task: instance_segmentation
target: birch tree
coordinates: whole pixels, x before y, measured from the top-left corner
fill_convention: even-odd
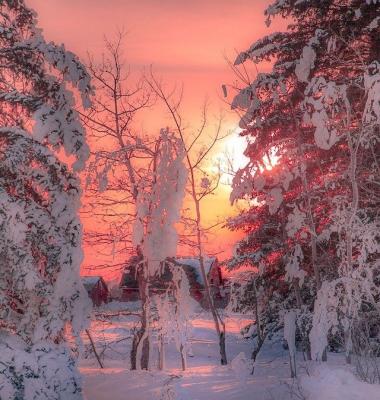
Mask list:
[[[105,229],[87,232],[86,241],[105,257],[112,257],[110,262],[103,262],[89,267],[93,269],[123,269],[133,253],[137,258],[137,275],[140,295],[143,303],[141,318],[141,325],[134,338],[131,351],[131,369],[139,367],[147,369],[149,361],[149,342],[145,345],[138,362],[136,358],[138,344],[148,326],[150,309],[146,295],[148,291],[141,247],[133,243],[134,226],[138,204],[143,199],[145,191],[149,191],[153,183],[152,179],[157,165],[157,159],[161,143],[159,138],[139,134],[134,123],[140,112],[151,104],[151,96],[139,79],[134,84],[123,56],[124,32],[119,32],[115,40],[105,39],[105,53],[99,63],[90,54],[88,68],[92,76],[96,92],[92,108],[87,112],[81,113],[82,120],[88,128],[92,138],[96,143],[96,149],[93,153],[87,171],[87,195],[84,214],[100,220]]]
[[[103,268],[123,268],[131,254],[135,254],[137,258],[137,278],[142,305],[141,324],[134,336],[131,352],[131,369],[149,369],[151,365],[151,346],[152,324],[150,282],[161,273],[161,264],[169,256],[174,257],[177,243],[177,235],[174,227],[181,205],[182,182],[186,173],[181,164],[183,153],[181,145],[172,133],[163,128],[159,135],[146,135],[139,133],[135,123],[140,111],[149,107],[152,103],[152,93],[140,79],[134,85],[128,69],[125,63],[122,50],[124,35],[121,31],[114,42],[105,38],[106,53],[99,65],[90,57],[89,69],[98,92],[93,107],[89,113],[83,113],[82,118],[98,141],[100,149],[94,152],[88,171],[90,213],[97,216],[108,224],[109,229],[101,232],[91,232],[88,238],[89,243],[103,246],[107,251],[115,254],[114,261],[110,264],[97,266]],[[93,195],[100,199],[91,207]]]

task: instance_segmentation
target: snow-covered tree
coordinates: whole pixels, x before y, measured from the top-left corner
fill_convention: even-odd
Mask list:
[[[105,51],[100,62],[90,57],[88,66],[96,91],[91,109],[81,114],[82,119],[97,144],[88,166],[86,184],[86,202],[84,214],[98,219],[97,230],[86,232],[85,239],[99,254],[111,256],[111,262],[105,262],[102,256],[102,263],[86,267],[110,269],[123,268],[126,264],[126,259],[133,255],[134,260],[137,260],[136,276],[141,297],[145,296],[146,277],[144,270],[143,256],[139,243],[135,245],[133,237],[137,232],[134,228],[136,217],[137,204],[142,201],[145,192],[149,191],[153,184],[153,171],[155,167],[161,142],[157,137],[150,137],[140,134],[134,127],[133,123],[139,112],[150,104],[150,94],[139,81],[135,87],[130,81],[129,71],[125,63],[122,50],[124,33],[120,31],[114,40],[105,39]],[[131,352],[131,367],[136,370],[137,364],[136,356],[139,340],[149,320],[143,309],[141,325],[133,341]],[[139,361],[142,368],[148,368],[149,346],[145,345],[143,353],[144,362]]]
[[[276,0],[266,9],[267,23],[277,16],[289,18],[288,30],[266,36],[238,55],[235,64],[270,60],[274,64],[271,72],[258,74],[252,83],[248,78],[245,86],[233,100],[232,107],[243,112],[241,123],[243,134],[250,138],[246,153],[251,162],[236,175],[231,200],[247,197],[254,200],[252,209],[229,223],[234,228],[247,225],[249,235],[246,241],[241,242],[235,262],[250,258],[252,262],[269,261],[263,257],[264,249],[271,248],[277,251],[277,268],[292,287],[298,308],[306,306],[315,313],[311,339],[325,337],[314,356],[320,358],[327,343],[327,334],[334,325],[345,332],[346,348],[350,349],[350,326],[360,311],[363,301],[372,303],[372,307],[376,307],[373,274],[378,253],[378,218],[379,194],[375,176],[379,163],[378,97],[375,88],[378,80],[379,50],[379,20],[380,6],[378,2],[350,0],[302,1]],[[278,227],[278,235],[272,238],[262,234],[262,227],[269,223],[252,211],[265,208],[273,217],[274,226]],[[263,161],[274,153],[278,163],[268,171]],[[326,310],[335,301],[335,316],[330,317]],[[252,238],[256,238],[255,252],[251,251]],[[314,306],[315,295],[318,290],[318,298]]]
[[[81,187],[76,172],[83,168],[89,153],[84,132],[75,109],[74,96],[69,86],[76,88],[85,107],[89,105],[88,97],[92,90],[89,76],[77,57],[60,46],[46,42],[37,26],[36,14],[20,0],[14,1],[0,1],[0,197],[1,265],[0,288],[0,398],[21,400],[54,399],[82,399],[81,382],[74,359],[65,341],[64,330],[69,327],[76,338],[84,326],[89,300],[79,278],[79,270],[82,259],[81,240],[81,225],[77,215],[80,204]],[[63,161],[64,157],[73,163],[70,167]]]
[[[237,312],[252,316],[253,322],[249,329],[244,333],[244,337],[251,339],[253,346],[251,357],[254,366],[255,361],[266,339],[272,339],[281,328],[281,326],[278,321],[279,312],[281,311],[280,304],[282,299],[275,298],[272,287],[270,291],[262,282],[267,278],[262,275],[262,270],[254,272],[248,271],[237,273],[231,281],[228,309],[233,312]],[[278,287],[284,286],[279,279],[271,277],[277,281]]]
[[[106,51],[99,64],[90,56],[89,69],[98,92],[93,101],[93,107],[86,113],[81,114],[84,122],[97,142],[97,146],[88,168],[87,186],[89,195],[88,210],[91,215],[96,214],[107,227],[99,232],[91,232],[87,238],[90,243],[114,255],[112,263],[99,265],[95,267],[112,268],[123,266],[127,263],[123,258],[133,253],[136,266],[136,276],[143,305],[141,323],[133,339],[131,353],[131,369],[146,369],[150,368],[152,323],[150,291],[151,282],[161,274],[161,264],[166,258],[175,256],[178,237],[175,226],[180,214],[183,192],[183,186],[187,176],[181,160],[184,156],[181,142],[170,132],[164,128],[158,136],[148,135],[138,132],[134,123],[139,111],[151,105],[152,94],[141,79],[136,85],[131,83],[129,71],[125,64],[122,49],[124,33],[120,32],[114,41],[105,38]]]
[[[87,171],[85,202],[83,217],[96,221],[95,228],[86,231],[84,240],[98,253],[109,257],[99,257],[103,262],[85,267],[114,269],[124,267],[127,259],[136,251],[132,243],[132,233],[135,216],[134,212],[139,189],[139,181],[148,176],[152,165],[151,161],[154,156],[156,136],[144,134],[137,127],[136,121],[142,111],[152,104],[152,96],[142,80],[135,81],[134,71],[129,69],[123,54],[125,34],[122,30],[112,39],[104,38],[104,53],[99,61],[93,56],[89,56],[88,67],[96,93],[92,98],[92,107],[86,112],[81,113],[82,120],[88,129],[88,133],[94,142],[92,155],[89,160]]]
[[[379,118],[380,103],[373,91],[377,91],[376,86],[380,79],[379,63],[375,60],[365,69],[361,81],[365,83],[362,87],[357,83],[357,79],[340,84],[333,80],[312,79],[306,89],[308,96],[305,101],[309,107],[305,117],[306,123],[314,125],[316,142],[319,147],[340,145],[348,148],[349,156],[342,178],[345,190],[331,199],[334,206],[332,224],[319,235],[322,241],[328,240],[335,232],[339,238],[336,249],[339,261],[336,279],[325,283],[325,288],[318,293],[317,308],[314,317],[312,335],[312,350],[316,358],[320,353],[320,339],[327,336],[328,330],[335,326],[334,321],[327,322],[324,302],[334,293],[333,302],[328,308],[334,308],[335,315],[344,332],[344,339],[348,361],[352,350],[352,334],[353,324],[360,319],[359,314],[364,301],[379,311],[377,300],[379,290],[374,284],[374,274],[378,266],[375,261],[380,251],[379,239],[380,221],[377,215],[379,200],[377,191],[361,189],[373,185],[378,156],[372,152],[378,148],[380,119]],[[355,97],[349,96],[348,92],[354,85],[359,90]],[[358,96],[365,107],[357,105]],[[331,142],[325,141],[332,136],[336,138]],[[338,129],[337,124],[343,125],[343,129]],[[337,119],[336,114],[341,114],[341,118]]]
[[[141,255],[140,269],[143,277],[140,281],[140,293],[143,304],[143,311],[142,326],[134,339],[136,350],[136,369],[149,368],[150,353],[149,349],[150,343],[152,319],[151,314],[150,287],[150,281],[163,273],[163,265],[168,257],[176,257],[178,238],[175,225],[179,221],[187,178],[187,170],[183,163],[185,154],[182,142],[167,130],[162,129],[157,145],[157,151],[155,156],[151,179],[152,185],[147,187],[144,180],[140,184],[136,207],[136,219],[133,230],[133,243],[138,248]]]
[[[213,317],[216,332],[219,342],[220,359],[222,366],[227,364],[225,333],[225,325],[221,316],[214,303],[209,281],[206,274],[205,263],[204,234],[206,229],[203,225],[203,214],[201,205],[203,200],[208,196],[214,193],[219,184],[220,178],[220,172],[213,177],[209,175],[204,167],[204,162],[211,153],[217,143],[225,137],[221,133],[221,125],[222,119],[219,120],[214,133],[210,138],[206,138],[207,116],[207,109],[206,104],[203,109],[200,128],[191,133],[187,133],[183,121],[180,110],[181,98],[175,100],[175,91],[168,94],[161,84],[151,71],[151,75],[148,81],[149,86],[168,111],[175,129],[182,143],[185,153],[185,161],[189,172],[188,177],[188,191],[193,207],[192,214],[187,219],[187,225],[191,227],[189,236],[194,235],[196,240],[192,241],[188,240],[199,261],[200,269],[205,288],[205,299]]]

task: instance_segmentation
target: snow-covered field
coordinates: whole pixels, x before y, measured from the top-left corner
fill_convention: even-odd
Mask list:
[[[358,381],[350,369],[345,366],[342,355],[329,354],[329,361],[325,363],[304,362],[301,353],[297,354],[298,380],[290,379],[288,352],[282,346],[280,342],[268,342],[263,348],[256,362],[254,374],[249,374],[252,368],[249,359],[252,346],[251,342],[240,335],[240,329],[250,321],[237,315],[226,318],[227,338],[227,350],[230,363],[224,367],[219,365],[218,347],[211,317],[204,311],[195,317],[192,322],[193,327],[190,356],[188,358],[188,368],[184,373],[180,368],[180,356],[173,343],[166,345],[166,372],[159,372],[155,366],[151,371],[129,371],[129,353],[131,338],[131,330],[136,324],[137,319],[133,316],[124,316],[113,320],[112,324],[101,320],[93,321],[90,330],[104,363],[104,369],[99,368],[92,353],[87,359],[81,359],[80,368],[84,381],[85,396],[89,400],[242,400],[248,399],[261,400],[285,400],[289,399],[310,400],[380,400],[380,386],[366,384]],[[154,363],[158,360],[157,346],[153,345]]]

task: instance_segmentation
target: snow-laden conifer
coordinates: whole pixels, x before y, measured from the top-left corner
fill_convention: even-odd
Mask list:
[[[365,316],[363,309],[379,313],[376,278],[379,253],[379,220],[378,216],[379,196],[377,173],[379,162],[379,102],[378,92],[380,48],[378,25],[380,6],[378,2],[349,0],[307,1],[276,0],[266,9],[267,23],[278,17],[290,17],[287,31],[271,34],[257,41],[247,50],[237,56],[235,66],[271,60],[274,66],[270,72],[258,73],[252,81],[248,79],[232,102],[232,107],[242,112],[240,124],[249,140],[245,154],[251,159],[248,165],[237,173],[233,181],[232,202],[243,198],[251,200],[251,208],[229,222],[230,228],[244,227],[248,236],[238,244],[232,266],[248,263],[261,266],[264,287],[271,293],[285,289],[273,280],[274,276],[290,283],[286,306],[307,310],[314,326],[310,335],[313,357],[322,358],[329,334],[343,336],[348,356],[352,349],[352,330]],[[274,152],[278,163],[268,168],[265,162]]]
[[[82,259],[81,240],[81,225],[78,218],[81,190],[76,172],[83,168],[89,152],[82,126],[74,108],[75,102],[71,87],[77,88],[85,107],[89,104],[88,96],[92,91],[88,74],[76,56],[61,46],[46,42],[37,24],[36,14],[20,0],[0,2],[0,188],[1,274],[0,279],[0,398],[22,400],[73,400],[82,398],[81,383],[74,359],[66,343],[65,329],[70,328],[74,336],[78,336],[83,326],[88,305],[88,298],[79,278],[79,270]],[[64,157],[72,163],[71,168],[63,161]]]

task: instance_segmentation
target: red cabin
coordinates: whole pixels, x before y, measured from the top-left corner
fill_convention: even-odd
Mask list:
[[[196,300],[205,305],[204,283],[200,269],[199,259],[192,257],[178,257],[174,260],[177,266],[181,266],[186,272],[190,286],[190,295]],[[121,296],[121,300],[126,301],[135,301],[140,298],[136,273],[136,263],[142,260],[137,257],[132,257],[128,265],[125,269],[120,282],[120,288],[122,292]],[[205,270],[213,298],[217,301],[222,299],[220,290],[223,285],[223,281],[221,272],[221,268],[216,257],[205,257],[204,262]],[[152,294],[165,288],[170,280],[171,274],[169,270],[164,269],[163,273],[159,278],[152,280],[150,290]]]

